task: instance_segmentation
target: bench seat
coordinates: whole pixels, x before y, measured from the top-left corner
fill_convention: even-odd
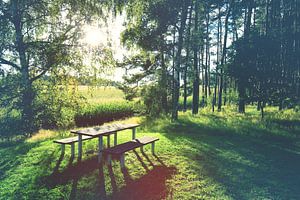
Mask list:
[[[124,153],[135,149],[140,147],[141,148],[145,145],[152,143],[152,153],[154,154],[154,143],[160,139],[152,137],[146,136],[144,136],[144,137],[120,144],[116,146],[109,148],[103,150],[103,153],[108,154],[108,164],[111,165],[111,155],[118,155],[122,156],[120,158],[121,166],[122,168],[125,167],[124,160]]]
[[[78,142],[78,137],[68,137],[70,138],[65,138],[53,141],[55,143],[61,144],[61,154],[64,154],[65,152],[65,145],[71,145],[71,157],[74,158],[75,154],[75,143]],[[82,138],[83,142],[85,140],[92,139],[92,137],[88,136],[83,136]]]
[[[78,137],[76,136],[77,137],[73,137],[61,139],[53,141],[54,143],[63,144],[72,144],[78,142]],[[82,139],[83,141],[86,140],[93,138],[89,136],[83,136]]]

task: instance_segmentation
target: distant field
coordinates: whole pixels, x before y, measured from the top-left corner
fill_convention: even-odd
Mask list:
[[[124,99],[124,93],[120,90],[114,87],[101,87],[83,86],[79,86],[79,88],[78,88],[81,95],[82,95],[86,98],[89,103],[94,104],[107,102],[116,101],[123,101]]]

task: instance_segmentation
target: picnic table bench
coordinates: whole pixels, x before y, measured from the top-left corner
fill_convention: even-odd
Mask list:
[[[73,158],[75,155],[75,143],[78,142],[78,137],[75,136],[75,137],[66,138],[53,141],[55,143],[61,144],[61,153],[64,154],[65,150],[65,145],[71,145],[71,157]],[[90,139],[92,139],[92,137],[88,136],[83,136],[82,139],[82,141]]]
[[[141,148],[141,151],[143,151],[143,146],[144,146],[151,143],[152,145],[152,154],[154,155],[155,142],[159,140],[160,139],[152,137],[146,136],[144,136],[144,137],[127,142],[110,148],[104,149],[103,152],[107,154],[107,161],[110,166],[111,164],[111,159],[112,155],[115,155],[120,156],[120,160],[121,168],[124,168],[125,166],[125,152],[127,152],[133,150],[137,148]]]

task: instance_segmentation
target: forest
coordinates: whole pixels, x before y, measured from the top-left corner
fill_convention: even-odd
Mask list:
[[[300,176],[296,173],[300,165],[300,0],[100,0],[0,0],[0,158],[0,199],[299,199]],[[73,162],[73,153],[66,152],[69,162],[60,158],[58,146],[52,142],[72,135],[71,130],[101,126],[115,123],[136,123],[140,125],[136,134],[160,138],[156,145],[157,155],[148,156],[142,150],[126,155],[126,172],[119,169],[116,162],[106,169],[106,165],[97,165],[97,142],[93,140],[84,141],[84,149],[88,149],[81,162]],[[121,133],[120,140],[124,142],[129,140],[130,136]],[[110,148],[110,143],[105,143],[106,148]]]

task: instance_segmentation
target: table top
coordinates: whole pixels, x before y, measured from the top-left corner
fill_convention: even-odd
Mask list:
[[[131,129],[140,126],[139,124],[112,124],[110,125],[106,125],[89,128],[84,129],[80,130],[71,130],[71,134],[72,133],[80,135],[84,135],[94,137],[111,133],[118,131],[126,130],[127,129]]]

